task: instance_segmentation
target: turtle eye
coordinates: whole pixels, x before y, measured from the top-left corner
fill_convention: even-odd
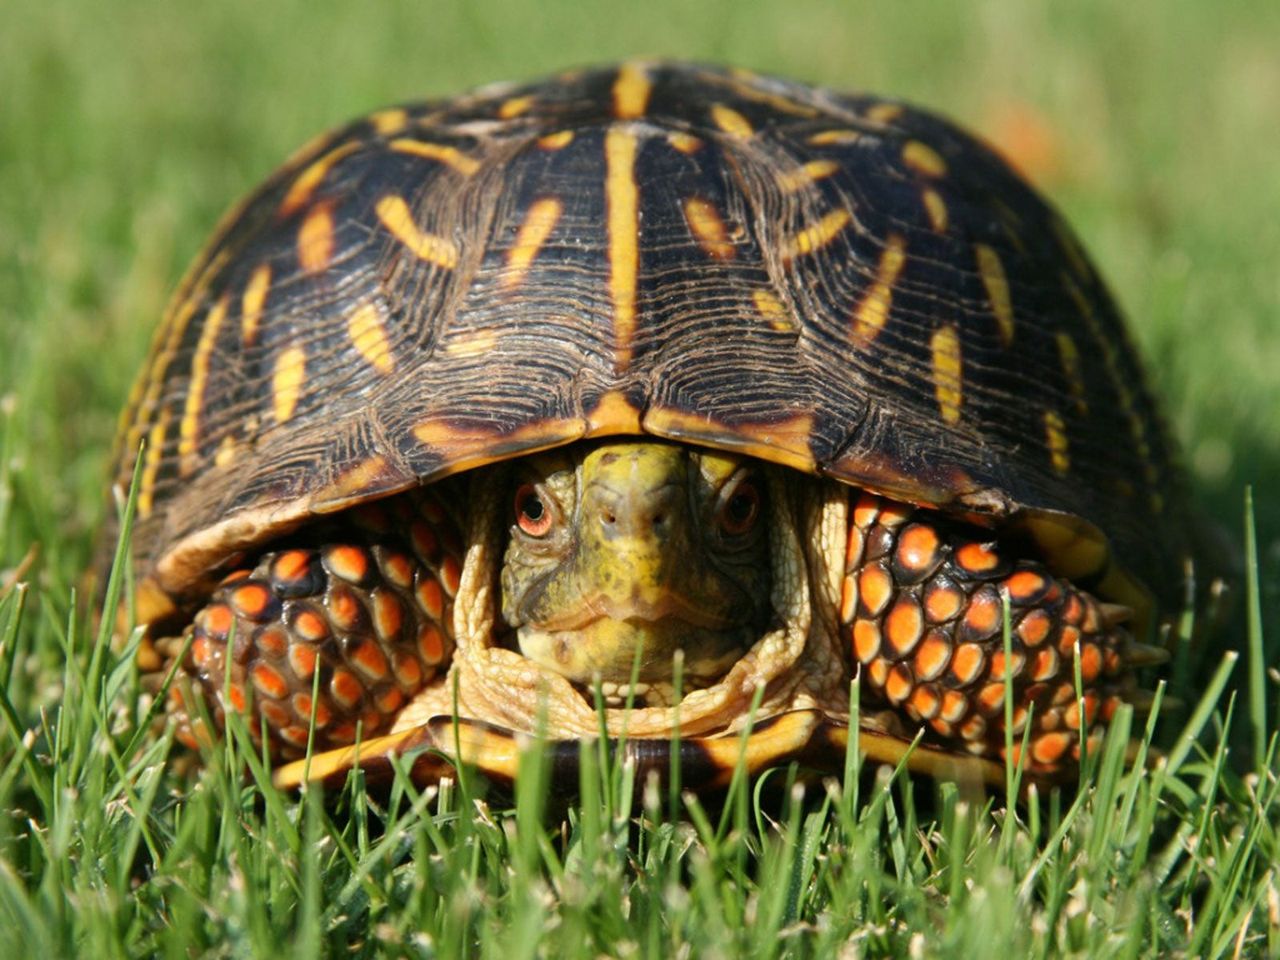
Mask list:
[[[750,480],[744,480],[735,485],[729,496],[724,500],[717,519],[721,530],[726,534],[733,536],[740,536],[750,531],[755,525],[760,513],[761,497],[759,489],[755,483]]]
[[[514,500],[514,507],[517,525],[524,533],[534,537],[542,537],[549,531],[552,523],[552,514],[533,484],[524,484],[517,489]]]

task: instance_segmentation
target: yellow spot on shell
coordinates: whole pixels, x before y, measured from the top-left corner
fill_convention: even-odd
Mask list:
[[[575,135],[573,130],[567,129],[548,134],[538,139],[537,144],[541,149],[555,151],[563,148],[573,141]]]
[[[1079,352],[1073,339],[1068,333],[1059,331],[1055,336],[1063,372],[1077,408],[1082,414],[1087,413],[1087,405]]]
[[[395,195],[387,195],[378,200],[375,209],[379,218],[387,229],[419,258],[451,270],[457,263],[457,249],[450,240],[421,230],[414,220],[408,205],[404,199]]]
[[[273,392],[273,406],[276,422],[282,424],[288,421],[294,413],[305,378],[306,353],[302,348],[295,346],[284,350],[278,355],[274,367],[272,388]]]
[[[1050,226],[1059,244],[1066,256],[1076,277],[1081,281],[1088,283],[1091,279],[1091,272],[1085,255],[1078,241],[1072,231],[1057,215],[1050,216]]]
[[[718,211],[712,203],[702,198],[690,197],[683,204],[686,221],[702,249],[709,256],[715,259],[722,260],[733,258],[736,252],[735,246],[729,238],[726,226]]]
[[[355,309],[348,318],[348,334],[353,344],[367,362],[381,374],[390,374],[394,368],[394,361],[378,307],[372,303],[366,303]]]
[[[961,347],[958,331],[955,325],[947,325],[938,329],[931,338],[932,363],[935,394],[943,421],[953,424],[959,422],[961,405],[963,401]]]
[[[534,98],[528,95],[507,99],[498,107],[497,116],[501,119],[510,119],[518,117],[527,112],[533,104]]]
[[[518,286],[524,279],[533,261],[562,214],[562,203],[556,198],[543,198],[532,204],[507,255],[508,271],[503,278],[502,285],[509,289]]]
[[[186,394],[184,412],[179,425],[179,438],[178,451],[181,475],[188,476],[198,465],[194,462],[199,436],[199,419],[204,397],[211,355],[221,326],[228,311],[230,296],[225,293],[207,314],[193,356],[190,379]]]
[[[763,289],[755,289],[752,295],[756,308],[775,331],[784,332],[793,332],[797,326],[785,307],[770,291]]]
[[[624,128],[610,127],[605,138],[607,220],[609,241],[608,252],[610,267],[610,293],[614,308],[616,368],[620,373],[629,367],[635,323],[635,303],[638,266],[638,193],[634,172],[637,144],[634,134]]]
[[[408,122],[408,115],[406,110],[398,108],[394,108],[376,112],[370,115],[368,119],[375,132],[380,135],[385,136],[393,135],[402,131]]]
[[[312,207],[305,216],[298,230],[297,243],[297,255],[300,264],[307,273],[315,273],[324,270],[331,260],[334,244],[334,226],[331,202],[324,202]]]
[[[644,116],[651,90],[651,85],[646,66],[640,63],[624,63],[619,69],[612,91],[614,116],[618,119],[634,119]]]
[[[230,465],[235,459],[237,452],[236,444],[233,438],[229,435],[223,437],[214,456],[214,462],[216,467],[224,467]]]
[[[634,435],[642,433],[640,418],[641,412],[621,391],[610,391],[603,394],[595,407],[587,416],[587,436],[596,436],[626,434]]]
[[[863,138],[863,134],[859,131],[848,129],[832,129],[818,132],[810,136],[807,141],[810,145],[821,146],[850,145],[857,142]]]
[[[144,464],[138,497],[138,510],[141,516],[148,516],[152,511],[154,490],[160,464],[163,458],[164,442],[170,419],[168,408],[161,410],[160,414],[148,433],[146,447]]]
[[[452,146],[404,138],[399,138],[391,141],[388,145],[393,151],[441,162],[465,176],[469,176],[478,171],[481,165],[479,161]]]
[[[723,104],[714,104],[711,108],[711,117],[716,126],[731,136],[744,139],[750,137],[754,134],[754,130],[749,121],[739,112]]]
[[[1054,411],[1046,411],[1044,415],[1046,442],[1054,469],[1060,473],[1067,473],[1070,467],[1069,452],[1069,445],[1065,430],[1065,425],[1060,415]]]
[[[922,190],[921,197],[931,228],[934,232],[941,233],[946,232],[949,222],[948,210],[940,194],[931,187],[927,187]]]
[[[779,246],[783,260],[790,260],[818,250],[830,243],[852,220],[851,214],[845,208],[838,208],[828,212],[816,223],[802,229],[792,236],[784,238]]]
[[[882,102],[874,105],[867,110],[865,114],[866,119],[876,124],[891,124],[902,116],[904,109],[901,105],[887,102]]]
[[[241,334],[243,345],[249,346],[256,342],[258,328],[265,304],[265,300],[271,284],[272,272],[270,266],[264,263],[256,267],[251,274],[242,297],[241,312]]]
[[[683,154],[690,155],[694,153],[703,146],[703,142],[700,138],[682,131],[673,131],[667,134],[667,139],[671,146]]]
[[[309,203],[315,191],[328,173],[337,162],[359,149],[363,145],[357,141],[350,141],[336,148],[313,162],[296,178],[280,204],[279,211],[280,216],[288,216],[298,211]]]
[[[925,176],[936,178],[945,176],[948,168],[945,160],[938,152],[928,145],[920,141],[910,140],[903,146],[902,157],[904,164],[916,172]]]
[[[992,312],[997,322],[999,335],[1002,343],[1005,347],[1010,346],[1014,338],[1015,324],[1009,286],[1002,261],[994,249],[984,244],[976,244],[974,248],[981,278],[987,293]]]
[[[473,331],[458,339],[451,341],[444,346],[445,353],[451,356],[467,358],[484,355],[492,351],[497,342],[497,334],[493,331]]]
[[[839,169],[839,164],[831,160],[813,160],[778,176],[778,184],[783,193],[791,193],[800,190],[816,181],[836,173]]]
[[[893,289],[905,263],[905,240],[900,234],[890,234],[878,263],[876,277],[855,309],[853,315],[853,337],[866,344],[876,337],[887,322],[892,303]]]
[[[388,465],[385,456],[374,456],[349,469],[330,484],[315,491],[312,496],[313,509],[321,513],[330,513],[348,506],[362,494],[367,494],[370,488],[386,474]]]

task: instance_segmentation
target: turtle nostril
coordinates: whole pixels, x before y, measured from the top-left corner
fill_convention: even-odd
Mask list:
[[[611,526],[615,525],[617,520],[616,515],[613,511],[607,510],[602,513],[602,519],[605,524]]]
[[[660,512],[651,517],[651,522],[653,526],[660,526],[664,524],[666,519],[666,513]]]

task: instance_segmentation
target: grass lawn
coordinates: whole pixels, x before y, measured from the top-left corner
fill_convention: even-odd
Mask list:
[[[1280,65],[1280,6],[1269,0],[890,3],[802,0],[590,5],[559,0],[174,4],[155,0],[51,0],[6,10],[0,37],[0,689],[0,943],[12,957],[152,955],[665,956],[1280,955],[1280,843],[1274,734],[1280,727],[1275,664],[1280,627]],[[870,769],[801,790],[781,770],[768,781],[781,800],[764,803],[745,785],[718,811],[650,792],[621,769],[584,765],[579,804],[546,812],[543,768],[532,754],[515,803],[472,795],[475,783],[421,796],[404,782],[373,803],[354,781],[340,797],[284,796],[238,776],[248,758],[234,737],[199,778],[184,781],[163,766],[165,746],[138,737],[131,667],[99,645],[73,595],[105,506],[105,462],[117,415],[169,292],[223,210],[312,134],[381,105],[632,54],[655,54],[731,62],[829,85],[897,94],[944,112],[1016,153],[1075,225],[1123,303],[1206,510],[1244,543],[1244,489],[1253,484],[1258,574],[1225,641],[1240,658],[1213,656],[1155,733],[1166,759],[1148,771],[1123,765],[1125,734],[1145,743],[1156,724],[1124,712],[1077,793],[1042,795],[1015,809]]]

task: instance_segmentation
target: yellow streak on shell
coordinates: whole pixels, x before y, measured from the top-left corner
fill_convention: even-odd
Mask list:
[[[739,112],[723,104],[714,104],[711,108],[711,117],[713,121],[722,131],[731,136],[743,139],[749,138],[754,135],[754,130],[749,121]]]
[[[810,161],[790,171],[779,175],[777,179],[779,187],[784,193],[793,193],[806,187],[816,181],[832,175],[839,170],[839,164],[832,160],[825,159]]]
[[[178,455],[180,459],[180,473],[184,476],[190,475],[196,467],[194,460],[199,437],[199,419],[204,397],[210,359],[218,333],[228,311],[230,295],[225,293],[207,314],[197,343],[192,362],[190,378],[185,399],[184,413],[179,425]]]
[[[573,141],[575,134],[573,130],[567,129],[548,134],[538,139],[537,143],[540,148],[547,150],[558,150],[563,148]]]
[[[396,152],[441,162],[464,176],[471,176],[480,169],[481,162],[452,146],[406,138],[396,138],[387,145]]]
[[[146,517],[152,512],[154,488],[163,453],[164,441],[170,419],[168,408],[163,408],[148,434],[145,455],[145,461],[141,477],[137,504],[139,515]]]
[[[833,129],[818,132],[810,136],[807,141],[810,145],[820,146],[849,145],[858,142],[864,135],[858,131],[849,129]]]
[[[1070,334],[1060,331],[1055,335],[1062,368],[1078,410],[1084,415],[1088,409],[1078,349]]]
[[[612,91],[614,116],[618,119],[634,119],[644,116],[651,91],[651,84],[646,67],[643,63],[628,62],[620,66]]]
[[[333,166],[342,159],[359,149],[363,145],[358,141],[350,141],[336,148],[310,164],[294,181],[281,203],[279,209],[279,216],[291,215],[309,203],[316,189]]]
[[[417,225],[405,200],[398,195],[387,195],[378,200],[375,208],[377,215],[385,227],[418,258],[451,270],[457,263],[457,250],[453,242],[443,237],[422,231]]]
[[[497,116],[501,119],[510,119],[520,116],[528,111],[533,104],[534,100],[532,96],[526,95],[509,99],[502,103],[497,110]]]
[[[791,332],[796,329],[796,325],[783,304],[769,291],[764,289],[755,289],[752,295],[754,303],[757,309],[774,330],[781,332]]]
[[[850,212],[842,207],[827,212],[817,223],[803,228],[793,235],[782,239],[780,246],[781,258],[787,262],[798,256],[803,256],[822,248],[832,241],[852,220]]]
[[[864,343],[869,342],[877,336],[887,322],[892,303],[893,289],[905,263],[905,240],[900,234],[890,234],[880,258],[875,279],[854,311],[853,318],[854,323],[853,336]]]
[[[522,283],[531,265],[561,216],[563,209],[561,201],[555,198],[543,198],[532,204],[507,255],[508,270],[502,279],[502,286],[510,290]]]
[[[301,347],[293,346],[282,351],[278,356],[274,366],[272,386],[273,394],[273,408],[276,422],[282,424],[288,421],[293,415],[305,378],[306,353]]]
[[[297,235],[297,256],[300,264],[307,273],[316,273],[325,269],[331,260],[334,246],[334,226],[331,203],[323,202],[311,208],[304,218]]]
[[[1054,469],[1060,473],[1067,473],[1070,467],[1069,450],[1069,445],[1065,430],[1065,423],[1057,412],[1051,410],[1044,413],[1044,420],[1046,435],[1046,442]]]
[[[729,237],[725,223],[712,203],[700,197],[688,197],[683,204],[686,221],[702,249],[710,257],[720,260],[733,259],[737,250]]]
[[[406,110],[398,108],[392,108],[373,113],[368,118],[369,122],[377,134],[384,136],[390,136],[402,131],[408,122],[408,114]]]
[[[384,375],[393,372],[395,364],[379,309],[374,303],[366,303],[356,308],[348,319],[348,334],[354,346],[371,366]]]
[[[918,140],[910,140],[904,146],[902,152],[902,159],[904,164],[916,172],[925,176],[934,178],[946,176],[948,169],[946,162],[942,156],[932,147]]]
[[[703,142],[700,138],[682,131],[673,131],[667,134],[667,139],[673,148],[686,155],[691,155],[703,146]]]
[[[934,188],[927,187],[922,190],[921,197],[932,230],[937,233],[944,233],[947,229],[949,222],[948,210],[940,194]]]
[[[251,274],[242,297],[241,312],[241,338],[244,345],[249,346],[256,342],[257,332],[272,279],[272,271],[269,264],[264,263],[257,266]]]
[[[991,308],[998,325],[998,330],[1002,344],[1007,347],[1012,344],[1015,331],[1015,322],[1008,281],[1001,259],[994,249],[984,244],[975,244],[974,249],[982,281],[986,289]]]
[[[960,420],[960,411],[963,400],[961,346],[958,331],[955,325],[949,324],[938,329],[931,338],[932,363],[935,393],[941,416],[946,423],[955,424]]]
[[[616,367],[618,372],[626,371],[630,364],[635,323],[635,304],[638,267],[638,191],[634,173],[637,144],[635,133],[617,126],[609,128],[605,138],[607,223],[608,227],[609,288],[614,308]]]

